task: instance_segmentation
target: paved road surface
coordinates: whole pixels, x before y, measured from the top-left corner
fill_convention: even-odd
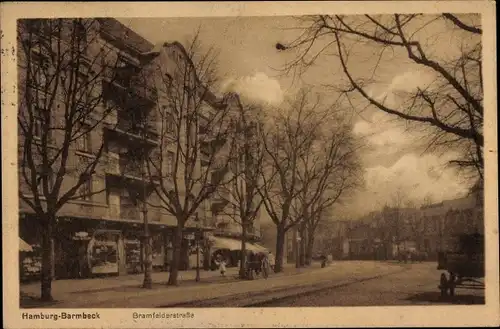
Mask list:
[[[434,263],[405,265],[405,271],[399,273],[384,275],[380,277],[359,282],[325,289],[312,293],[293,296],[251,305],[257,307],[285,307],[289,306],[304,307],[317,306],[321,307],[334,306],[359,306],[412,305],[480,304],[484,304],[484,291],[478,290],[457,289],[455,297],[441,298],[437,287],[440,271],[436,270]]]

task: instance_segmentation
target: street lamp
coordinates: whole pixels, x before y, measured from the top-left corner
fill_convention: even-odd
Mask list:
[[[144,249],[145,253],[144,258],[144,278],[142,287],[148,289],[152,289],[152,279],[151,275],[152,269],[152,254],[150,236],[148,218],[148,211],[146,203],[146,196],[147,192],[146,179],[145,164],[143,164],[141,174],[143,189],[142,208],[144,228]],[[145,135],[143,138],[146,139]]]

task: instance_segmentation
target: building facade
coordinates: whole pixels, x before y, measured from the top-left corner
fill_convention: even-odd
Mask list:
[[[166,43],[155,46],[114,19],[84,19],[85,28],[81,38],[86,45],[80,59],[87,59],[89,72],[100,72],[93,83],[91,92],[97,101],[92,112],[97,114],[108,113],[99,121],[90,116],[82,123],[95,127],[74,140],[67,155],[68,174],[64,176],[63,191],[72,188],[78,178],[78,168],[88,163],[99,153],[99,161],[89,182],[82,185],[86,197],[69,199],[57,213],[57,222],[53,245],[55,264],[53,271],[56,278],[78,277],[105,274],[123,275],[142,271],[144,252],[144,216],[147,216],[152,243],[153,267],[159,270],[168,269],[172,256],[172,238],[177,219],[160,206],[163,202],[155,192],[155,181],[147,177],[145,159],[165,144],[162,138],[165,127],[164,109],[169,106],[168,99],[162,97],[162,88],[166,88],[164,72],[174,75],[179,62],[187,61],[186,51],[180,43]],[[40,246],[43,234],[39,219],[30,205],[30,185],[23,166],[26,135],[19,131],[19,187],[27,199],[19,198],[19,238],[31,246],[28,259],[33,263],[23,262],[30,268],[40,260]],[[34,37],[49,42],[49,53],[56,45],[67,44],[54,38],[64,39],[75,31],[70,28],[66,31],[66,26],[75,26],[74,20],[21,20],[18,27],[19,50],[26,44],[35,44]],[[183,231],[181,269],[192,267],[193,238],[194,232],[216,230],[221,235],[232,234],[230,227],[219,226],[216,213],[211,211],[215,197],[206,200],[193,215],[199,221],[189,220]],[[35,57],[43,59],[47,54],[19,52],[18,62],[19,82],[19,116],[36,108],[23,101],[27,93],[32,93],[35,87],[23,82],[33,80],[27,64]],[[44,108],[56,121],[65,118],[64,90],[45,88],[36,94],[46,94],[49,89],[54,91],[56,101]],[[210,96],[203,100],[209,113],[217,111],[221,101],[209,92]],[[51,139],[55,149],[64,140],[56,130]],[[171,153],[165,151],[163,162],[169,169],[172,165]],[[204,164],[202,153],[194,165],[195,170],[201,171]],[[42,28],[46,25],[57,26],[58,33]],[[187,137],[177,136],[172,128],[172,139]]]
[[[428,260],[436,260],[439,252],[453,248],[457,235],[477,233],[484,234],[484,222],[482,190],[473,190],[470,194],[464,197],[423,206],[419,208],[407,208],[401,209],[387,208],[380,212],[374,212],[356,221],[352,225],[347,234],[350,258],[355,259],[396,259],[398,255],[407,251],[417,251],[425,253]]]

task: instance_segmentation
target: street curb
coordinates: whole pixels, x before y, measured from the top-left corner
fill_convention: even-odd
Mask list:
[[[64,308],[65,301],[73,295],[82,293],[85,294],[98,293],[120,289],[140,288],[138,283],[133,285],[129,284],[114,287],[88,290],[66,292],[53,303],[49,304],[42,302],[38,298],[31,294],[25,294],[25,298],[29,299],[29,302],[23,301],[20,295],[20,308],[26,309],[35,308],[48,308],[52,307],[59,308]],[[190,288],[211,285],[216,285],[233,284],[239,282],[247,282],[251,280],[247,280],[236,278],[231,278],[230,280],[217,282],[210,282],[204,281],[202,284],[194,283],[194,280],[187,280],[182,283],[189,283],[186,285],[181,284],[179,287],[183,287]],[[301,275],[321,270],[323,268],[310,267],[303,271],[296,271],[295,267],[292,271],[289,271],[272,274],[269,278],[277,278],[291,276]],[[185,304],[187,302],[180,302],[182,303],[174,302],[175,305]],[[166,287],[166,281],[162,282],[156,282],[156,284],[160,284],[165,283]],[[204,301],[208,299],[201,299],[197,301]],[[195,301],[191,301],[190,303],[197,302]],[[165,307],[173,307],[169,305]],[[79,306],[75,306],[73,307],[79,308]],[[85,306],[90,308],[93,306]],[[205,278],[208,280],[211,278]]]

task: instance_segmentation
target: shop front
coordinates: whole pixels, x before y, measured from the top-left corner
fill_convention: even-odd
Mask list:
[[[120,274],[120,267],[122,259],[121,255],[122,254],[122,233],[117,230],[100,230],[95,232],[89,243],[87,251],[89,255],[89,266],[91,275],[113,274],[117,275]]]
[[[241,258],[241,250],[242,242],[241,240],[224,237],[210,236],[210,241],[212,252],[212,262],[211,267],[214,268],[214,262],[218,256],[223,257],[226,261],[228,267],[233,267],[238,266]],[[255,253],[269,253],[268,249],[258,244],[254,243],[247,242],[245,245],[247,251],[251,251]]]
[[[41,271],[41,249],[39,245],[31,245],[19,237],[19,270],[21,282],[27,281],[39,278]]]
[[[57,231],[54,237],[54,269],[55,279],[61,279],[82,278],[106,275],[121,275],[141,273],[144,271],[143,264],[145,253],[143,234],[143,226],[139,223],[83,218],[65,217],[58,219]],[[20,251],[20,274],[22,278],[39,276],[41,268],[41,251],[40,244],[42,231],[33,223],[37,223],[35,218],[33,222],[24,220],[23,225],[20,224]],[[153,270],[158,271],[168,270],[173,257],[173,227],[162,225],[150,225]],[[200,255],[196,257],[197,246],[195,240],[189,237],[195,233],[191,231],[184,234],[181,251],[181,270],[186,270],[195,266],[198,257],[202,266],[204,245],[200,244]]]

